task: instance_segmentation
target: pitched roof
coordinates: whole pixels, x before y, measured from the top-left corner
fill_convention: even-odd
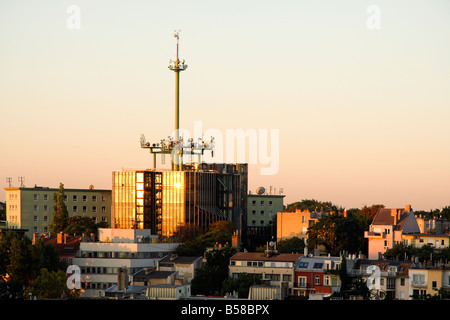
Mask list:
[[[261,252],[257,253],[242,252],[238,252],[231,257],[230,260],[254,261],[262,261],[285,262],[293,262],[297,260],[299,258],[303,256],[303,254],[275,254],[270,256],[266,256],[266,254]]]
[[[56,234],[55,236],[51,236],[48,238],[44,239],[45,244],[51,244],[56,247],[60,255],[67,255],[76,254],[79,249],[81,240],[81,236],[71,236],[67,235],[64,243],[58,243],[58,240]]]

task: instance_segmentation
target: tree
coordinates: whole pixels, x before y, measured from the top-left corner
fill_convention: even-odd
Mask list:
[[[227,221],[218,221],[210,226],[208,232],[198,235],[194,240],[188,241],[179,245],[176,251],[179,255],[190,256],[202,256],[208,247],[213,247],[217,242],[224,245],[231,243],[233,228],[231,222]]]
[[[379,209],[386,207],[382,204],[374,204],[370,207],[366,205],[359,210],[359,213],[366,216],[370,218],[370,221],[373,221],[374,218]]]
[[[98,229],[96,225],[91,218],[87,217],[75,216],[76,217],[71,217],[67,219],[67,225],[62,231],[63,233],[73,235],[91,234],[92,233],[96,234]]]
[[[253,285],[257,285],[261,284],[261,280],[259,276],[254,275],[246,273],[240,273],[238,278],[228,278],[223,281],[222,286],[222,295],[225,295],[227,293],[233,293],[235,290],[238,294],[238,298],[248,298],[250,287]]]
[[[278,241],[277,244],[277,251],[280,253],[303,253],[305,247],[305,243],[304,240],[298,237],[294,237]]]
[[[62,269],[66,266],[59,260],[59,254],[55,247],[50,244],[45,245],[44,240],[37,240],[34,245],[27,237],[23,237],[12,231],[0,235],[0,297],[7,298],[24,299],[24,289],[29,287],[40,273],[41,269],[45,268],[52,271],[57,271]]]
[[[196,270],[195,275],[191,283],[192,293],[195,294],[205,294],[203,295],[220,294],[223,282],[228,276],[228,268],[229,260],[236,252],[236,248],[226,247],[222,249],[215,249],[206,253],[205,255],[206,259],[206,263],[200,268]]]
[[[55,204],[53,208],[53,217],[52,221],[50,225],[50,230],[52,234],[56,234],[64,230],[67,226],[69,217],[67,208],[64,202],[64,185],[60,182],[59,190],[56,194],[55,192],[53,200]]]
[[[297,209],[304,211],[304,210],[315,211],[322,211],[327,212],[332,211],[337,212],[342,209],[337,207],[338,206],[330,202],[323,202],[313,199],[304,199],[301,201],[292,203],[286,206],[286,212],[293,212]]]
[[[39,299],[58,299],[64,296],[70,296],[71,293],[66,284],[67,276],[64,271],[61,270],[49,272],[46,268],[42,268],[39,275],[34,281],[31,288],[29,292]]]

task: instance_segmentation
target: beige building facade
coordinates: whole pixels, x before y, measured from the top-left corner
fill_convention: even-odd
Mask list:
[[[54,194],[58,192],[60,188],[36,187],[30,188],[23,187],[17,188],[5,188],[6,194],[6,205],[7,227],[13,229],[26,229],[26,236],[32,239],[33,233],[48,235],[50,232],[50,226],[53,216],[53,208],[55,204],[53,200]],[[91,218],[95,223],[102,222],[109,223],[111,218],[111,190],[97,189],[91,188],[87,189],[64,189],[65,196],[64,200],[70,217],[78,216]]]

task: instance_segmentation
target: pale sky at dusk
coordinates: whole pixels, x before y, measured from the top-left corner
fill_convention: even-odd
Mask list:
[[[111,188],[112,171],[124,168],[152,168],[152,156],[138,144],[141,133],[151,141],[157,141],[170,135],[174,126],[174,73],[167,68],[175,53],[174,29],[180,29],[180,55],[190,67],[181,74],[181,127],[192,130],[195,121],[202,121],[204,130],[214,128],[223,132],[227,129],[280,129],[279,171],[274,175],[261,175],[258,165],[250,165],[249,190],[254,192],[258,186],[284,188],[285,204],[311,198],[351,208],[380,203],[390,207],[401,207],[410,203],[415,210],[427,210],[450,205],[450,2],[445,0],[415,1],[348,0],[290,1],[129,1],[79,0],[68,1],[1,0],[0,5],[0,132],[1,139],[0,176],[0,202],[5,200],[6,177],[11,177],[13,186],[19,186],[18,177],[25,176],[25,185],[56,187],[63,182],[67,188]],[[80,9],[80,29],[69,30],[66,23],[71,15],[66,9],[73,4]],[[380,29],[369,30],[367,21],[371,15],[366,9],[373,5],[380,9]]]

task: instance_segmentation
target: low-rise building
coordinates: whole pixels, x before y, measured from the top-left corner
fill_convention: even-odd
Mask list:
[[[156,268],[157,262],[174,251],[175,251],[179,244],[175,243],[158,243],[156,236],[150,234],[150,229],[109,229],[99,228],[99,240],[86,239],[80,243],[80,249],[77,255],[73,260],[73,264],[81,268],[81,277],[82,297],[100,297],[104,296],[104,290],[116,284],[118,271],[122,268],[127,270],[129,277],[144,268]]]
[[[409,299],[425,299],[435,295],[441,295],[440,289],[446,291],[448,296],[450,289],[450,265],[440,263],[435,265],[416,263],[409,271]]]
[[[294,237],[298,237],[303,239],[307,239],[307,234],[308,228],[312,226],[319,221],[320,218],[329,214],[331,214],[327,212],[302,210],[297,209],[295,212],[281,212],[277,213],[277,241],[283,240]]]
[[[265,253],[259,253],[239,252],[235,254],[230,258],[229,271],[229,276],[233,278],[239,278],[240,273],[245,273],[255,275],[266,281],[270,285],[279,287],[287,290],[286,295],[290,295],[293,293],[294,281],[294,267],[296,262],[303,254],[279,254],[274,251],[268,250],[267,249]]]
[[[365,281],[368,285],[372,299],[384,299],[409,300],[409,272],[412,264],[410,261],[380,260],[360,259],[356,261],[353,267],[349,272],[349,275],[354,278],[358,277]]]
[[[404,235],[411,235],[420,234],[420,229],[415,218],[413,211],[410,205],[406,205],[404,209],[394,208],[380,208],[374,218],[370,226],[368,231],[365,231],[364,235],[368,240],[368,255],[369,259],[381,259],[383,254],[386,250],[392,248],[395,244],[402,243]]]
[[[183,283],[190,283],[194,277],[195,273],[195,270],[201,268],[203,264],[203,256],[193,257],[183,256],[179,256],[175,254],[170,254],[157,262],[157,270],[162,271],[168,271],[177,272],[177,279],[181,279]]]
[[[297,260],[295,267],[294,296],[309,298],[312,296],[322,296],[322,298],[331,296],[335,292],[339,292],[341,284],[338,272],[341,265],[342,257],[320,256],[306,255]],[[347,269],[350,270],[353,265],[354,260],[348,259],[347,262]]]

